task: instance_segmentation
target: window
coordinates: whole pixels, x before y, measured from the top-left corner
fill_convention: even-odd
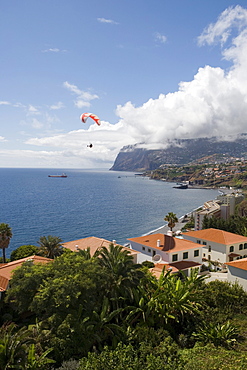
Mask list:
[[[211,246],[208,246],[208,251],[210,254],[211,250]]]
[[[244,249],[247,249],[247,243],[244,244]]]
[[[208,255],[208,259],[210,262],[211,259],[211,255]]]
[[[187,259],[188,257],[188,252],[184,252],[183,255],[183,259]]]
[[[203,245],[207,245],[207,242],[203,241]]]
[[[199,250],[194,250],[194,257],[198,257],[199,255]]]
[[[153,250],[153,257],[154,255],[155,257],[156,251]]]
[[[142,250],[145,251],[145,247],[143,246],[142,245]]]
[[[151,249],[149,248],[148,247],[148,252],[151,253]]]
[[[207,256],[205,255],[207,254],[203,253],[203,257]]]
[[[198,242],[196,243],[201,244],[201,241],[199,240],[196,241]]]
[[[172,262],[174,262],[178,260],[178,254],[174,254],[173,256],[172,254]]]
[[[242,250],[243,248],[243,244],[240,244],[239,246],[239,250]]]
[[[230,246],[230,250],[229,248],[230,252],[234,252],[234,246]]]

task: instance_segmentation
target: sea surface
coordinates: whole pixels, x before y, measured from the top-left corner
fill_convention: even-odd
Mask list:
[[[174,183],[153,180],[127,172],[120,172],[105,170],[74,170],[26,169],[0,168],[0,223],[7,223],[11,227],[13,235],[9,247],[6,251],[7,258],[13,250],[22,245],[30,244],[37,245],[40,237],[51,235],[59,237],[65,242],[91,236],[112,240],[116,240],[118,244],[126,244],[128,238],[144,235],[165,225],[164,217],[170,212],[174,212],[179,217],[201,206],[205,201],[215,199],[218,194],[218,190],[198,189],[173,189]],[[68,178],[49,178],[48,174],[60,174],[65,171]]]

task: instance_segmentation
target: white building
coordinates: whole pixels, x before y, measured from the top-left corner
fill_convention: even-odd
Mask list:
[[[166,264],[168,268],[173,267],[177,270],[182,270],[188,275],[191,268],[199,267],[202,263],[202,246],[190,241],[166,235],[160,233],[158,234],[152,234],[144,236],[128,239],[131,249],[142,253],[142,255],[147,257],[144,259],[160,264]]]
[[[237,282],[241,285],[242,285],[245,291],[247,291],[247,258],[242,259],[229,262],[227,264],[228,268],[227,279],[228,281],[233,283]]]
[[[186,232],[182,234],[184,239],[202,245],[202,259],[223,263],[230,262],[234,260],[242,258],[247,257],[247,237],[228,232],[221,230],[211,228],[202,230]]]
[[[238,192],[234,193],[222,193],[223,194],[218,195],[216,200],[211,200],[204,203],[203,207],[199,210],[194,212],[195,224],[195,230],[202,230],[203,220],[206,215],[210,219],[212,216],[226,220],[232,215],[234,214],[236,205],[240,203],[244,198],[243,194]]]

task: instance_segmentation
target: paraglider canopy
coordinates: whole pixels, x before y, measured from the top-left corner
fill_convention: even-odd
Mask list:
[[[80,118],[83,123],[87,123],[86,122],[89,117],[94,120],[97,124],[98,125],[102,124],[101,123],[100,120],[98,116],[92,113],[83,113],[80,117]]]

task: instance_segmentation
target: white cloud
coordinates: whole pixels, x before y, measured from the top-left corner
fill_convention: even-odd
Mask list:
[[[49,52],[54,53],[64,52],[68,51],[64,49],[62,50],[58,48],[49,48],[44,50],[41,52],[47,53],[51,53]]]
[[[28,108],[28,115],[40,115],[40,113],[38,109],[32,105],[29,105]]]
[[[117,25],[119,23],[115,21],[110,19],[101,18],[97,18],[97,19],[100,23],[115,24]]]
[[[228,8],[224,11],[221,14],[218,18],[217,22],[208,26],[198,38],[198,44],[201,45],[208,44],[210,45],[219,41],[223,46],[229,38],[234,27],[240,32],[247,24],[247,9],[242,8],[241,6],[237,5],[238,6]]]
[[[50,106],[50,110],[59,110],[63,108],[64,108],[64,104],[61,102],[57,102],[57,103]]]
[[[76,101],[75,99],[74,103],[77,108],[87,107],[90,107],[91,105],[91,101],[99,98],[98,95],[90,93],[90,92],[80,90],[77,86],[66,81],[66,82],[63,83],[63,86],[77,96]]]
[[[11,103],[7,101],[0,101],[0,105],[11,105]]]
[[[155,32],[155,40],[159,42],[160,43],[166,43],[167,39],[167,38],[166,36],[161,34],[157,32],[156,34]]]
[[[4,138],[6,137],[0,136],[0,142],[5,142],[8,141]]]

